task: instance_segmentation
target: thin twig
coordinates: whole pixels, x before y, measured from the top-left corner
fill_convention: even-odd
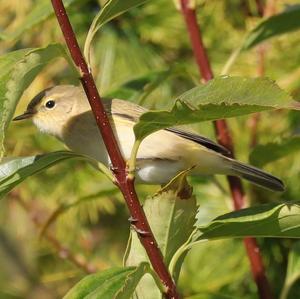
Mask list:
[[[181,0],[181,9],[189,34],[195,58],[203,81],[206,82],[213,78],[213,73],[211,69],[208,56],[203,44],[199,23],[197,23],[196,10],[192,5],[192,1],[188,0]],[[245,238],[244,241],[251,267],[252,273],[258,288],[259,294],[261,299],[271,299],[273,298],[268,281],[266,277],[262,259],[256,240],[253,238]],[[228,148],[232,152],[231,157],[234,157],[234,150],[232,138],[226,120],[218,120],[214,122],[216,135],[219,143]],[[244,192],[240,178],[228,176],[227,178],[230,188],[235,210],[238,210],[244,207],[245,203]]]
[[[112,166],[112,170],[115,176],[115,182],[121,191],[124,197],[131,215],[132,222],[142,244],[146,251],[153,268],[156,272],[167,289],[167,292],[164,294],[166,298],[179,298],[179,294],[177,293],[176,286],[167,268],[164,263],[162,254],[159,248],[149,225],[147,219],[138,199],[134,186],[134,177],[128,177],[127,173],[126,164],[122,156],[108,118],[103,105],[92,75],[84,59],[63,4],[62,0],[51,0],[55,13],[71,55],[75,64],[80,70],[81,77],[80,79],[88,99],[93,112],[111,161]]]
[[[43,235],[51,245],[55,248],[58,253],[58,256],[63,259],[69,261],[88,274],[96,272],[97,268],[94,266],[88,263],[80,257],[72,253],[70,249],[60,243],[60,242],[48,229]],[[31,217],[32,220],[35,225],[39,229],[44,226],[44,223],[38,215],[39,213],[33,206],[22,199],[19,192],[13,191],[11,194],[11,198],[17,202]]]

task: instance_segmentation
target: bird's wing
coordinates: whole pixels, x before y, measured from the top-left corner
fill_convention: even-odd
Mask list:
[[[133,122],[137,122],[140,116],[144,113],[148,111],[148,110],[140,106],[130,102],[122,100],[114,99],[114,100],[106,102],[106,110],[111,111],[112,115],[120,116],[128,120]],[[167,128],[164,130],[174,133],[179,136],[188,140],[194,141],[194,142],[199,144],[209,149],[224,155],[230,154],[230,151],[224,147],[205,137],[199,135],[195,133],[190,132],[177,127],[173,127],[171,128]]]
[[[200,135],[176,128],[168,128],[164,130],[166,130],[172,132],[181,137],[195,142],[209,149],[224,155],[226,155],[230,154],[230,151],[226,148],[205,137],[201,136]]]
[[[140,116],[144,113],[148,111],[148,110],[143,107],[128,101],[118,99],[114,99],[112,100],[108,100],[104,101],[105,110],[110,114],[125,118],[130,121],[134,122],[138,122]]]

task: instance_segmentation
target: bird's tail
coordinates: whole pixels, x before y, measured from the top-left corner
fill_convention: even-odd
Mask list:
[[[231,170],[230,173],[235,176],[238,176],[262,187],[275,191],[283,192],[285,189],[284,183],[278,178],[259,169],[255,167],[248,165],[242,163],[232,159],[228,158],[225,159],[230,162],[230,166]]]

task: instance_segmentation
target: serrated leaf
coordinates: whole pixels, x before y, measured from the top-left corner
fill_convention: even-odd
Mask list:
[[[279,237],[300,238],[300,203],[295,203],[269,204],[244,209],[226,214],[218,217],[205,226],[198,226],[199,232],[198,240],[209,239],[238,238],[250,236],[257,237]]]
[[[141,5],[149,0],[108,0],[100,11],[95,17],[89,30],[85,43],[84,50],[84,55],[88,61],[89,56],[90,46],[93,39],[97,31],[105,24],[116,17],[134,7]]]
[[[197,211],[196,198],[192,196],[190,187],[186,183],[185,178],[186,172],[183,172],[171,181],[167,186],[154,196],[146,199],[143,206],[145,213],[159,247],[164,257],[165,264],[168,266],[174,254],[183,243],[187,241],[193,230],[195,222],[195,216]],[[137,234],[133,232],[131,238],[129,251],[125,257],[125,261],[126,265],[136,265],[143,261],[148,261],[148,258],[138,238]],[[136,293],[140,299],[156,299],[162,296],[151,277],[146,275],[141,281],[137,288]],[[176,281],[183,258],[177,264],[176,273],[172,273]]]
[[[143,114],[134,128],[135,135],[137,139],[141,140],[150,134],[158,130],[169,127],[186,124],[232,117],[268,110],[282,108],[299,109],[300,105],[281,89],[272,81],[266,78],[256,78],[234,77],[223,76],[213,79],[206,84],[198,86],[186,92],[177,99],[171,111],[151,111]]]
[[[279,142],[275,142],[269,143],[262,145],[257,145],[252,151],[249,157],[250,163],[258,167],[262,167],[267,164],[275,161],[281,158],[283,158],[300,150],[300,136],[295,136],[288,138],[284,139]]]
[[[33,7],[33,8],[27,15],[24,20],[14,32],[10,32],[2,33],[0,35],[0,39],[11,40],[16,40],[20,38],[24,33],[25,32],[30,29],[49,18],[50,16],[54,15],[54,11],[50,1],[48,0],[39,0]],[[64,0],[64,6],[67,7],[71,5],[72,3],[76,1],[77,0]]]
[[[242,50],[247,50],[268,39],[273,37],[294,31],[300,29],[300,5],[289,6],[289,9],[279,14],[272,16],[268,19],[264,20],[250,32],[243,43]]]
[[[59,44],[52,44],[44,48],[28,49],[19,50],[0,56],[0,66],[1,70],[0,79],[0,145],[0,158],[3,152],[3,145],[4,135],[9,123],[10,122],[15,111],[16,106],[24,91],[30,84],[37,75],[49,62],[58,57],[65,57],[69,62],[69,60],[64,48]]]
[[[8,158],[4,158],[0,165],[0,198],[1,198],[10,191],[16,186],[22,182],[27,178],[58,163],[71,158],[83,159],[90,160],[85,156],[68,151],[59,151],[37,156],[26,157]]]
[[[63,298],[66,299],[94,299],[98,298],[105,299],[125,299],[130,298],[134,291],[136,286],[145,273],[147,273],[149,267],[149,263],[142,263],[138,266],[134,267],[114,268],[94,274],[89,275],[84,278],[71,289]]]

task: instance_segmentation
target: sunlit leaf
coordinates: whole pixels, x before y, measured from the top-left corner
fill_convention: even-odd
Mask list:
[[[22,182],[27,178],[58,163],[71,158],[84,159],[89,160],[84,156],[68,151],[59,151],[37,156],[26,157],[8,158],[4,158],[0,165],[0,198],[1,198],[10,191],[16,186]]]
[[[89,51],[92,40],[98,30],[105,24],[114,18],[134,7],[138,6],[148,1],[150,0],[147,0],[108,0],[104,6],[96,16],[93,21],[88,33],[85,43],[84,50],[85,57],[88,58],[89,56]]]
[[[0,39],[14,40],[17,39],[21,38],[24,33],[25,32],[35,26],[44,21],[54,14],[54,11],[50,1],[48,0],[39,0],[34,6],[33,4],[33,9],[29,12],[23,21],[18,27],[15,31],[11,32],[1,33],[0,35]],[[67,7],[77,0],[64,0],[64,6]]]
[[[185,178],[186,173],[182,173],[175,178],[165,187],[153,197],[148,197],[145,201],[143,207],[153,233],[164,258],[165,263],[168,266],[173,256],[178,249],[190,236],[195,224],[195,216],[197,211],[196,198],[192,196],[190,186],[186,183]],[[148,261],[148,258],[143,247],[140,242],[136,233],[132,233],[128,251],[125,257],[126,265],[137,265],[143,261]],[[139,299],[160,298],[160,291],[156,287],[151,275],[145,275],[138,286],[136,292]],[[184,255],[178,262],[174,270],[173,277],[177,279]]]
[[[234,117],[261,111],[282,108],[299,109],[299,103],[293,100],[287,93],[282,90],[272,81],[266,78],[255,78],[233,77],[223,76],[209,81],[207,84],[198,86],[186,92],[177,99],[171,111],[151,111],[146,113],[141,116],[139,121],[134,128],[135,134],[137,139],[142,139],[148,135],[158,130],[168,127],[224,118]]]
[[[126,299],[130,298],[140,280],[143,276],[148,271],[149,267],[149,263],[141,263],[138,267],[134,267],[114,268],[94,274],[89,275],[84,278],[71,289],[63,298],[66,299],[86,299],[90,298],[113,299]]]
[[[256,166],[261,167],[269,163],[285,157],[288,155],[299,152],[300,148],[300,136],[295,136],[288,138],[284,139],[279,142],[275,142],[269,143],[262,145],[258,145],[254,148],[249,157],[250,163]]]
[[[52,44],[44,48],[28,49],[19,50],[0,56],[0,66],[1,70],[0,77],[0,143],[1,148],[0,155],[3,151],[3,143],[4,135],[9,123],[10,122],[15,111],[16,106],[24,91],[38,74],[49,62],[58,57],[64,57],[68,60],[68,57],[63,47],[59,44]]]
[[[263,21],[251,31],[245,40],[242,49],[247,50],[264,41],[270,38],[287,33],[300,29],[300,5],[294,5],[287,10],[279,14],[273,16]]]
[[[248,236],[261,237],[281,237],[300,238],[300,203],[284,203],[280,204],[274,204],[260,205],[262,206],[248,208],[226,214],[218,217],[205,226],[198,226],[199,231],[198,240],[208,239],[239,238]]]

